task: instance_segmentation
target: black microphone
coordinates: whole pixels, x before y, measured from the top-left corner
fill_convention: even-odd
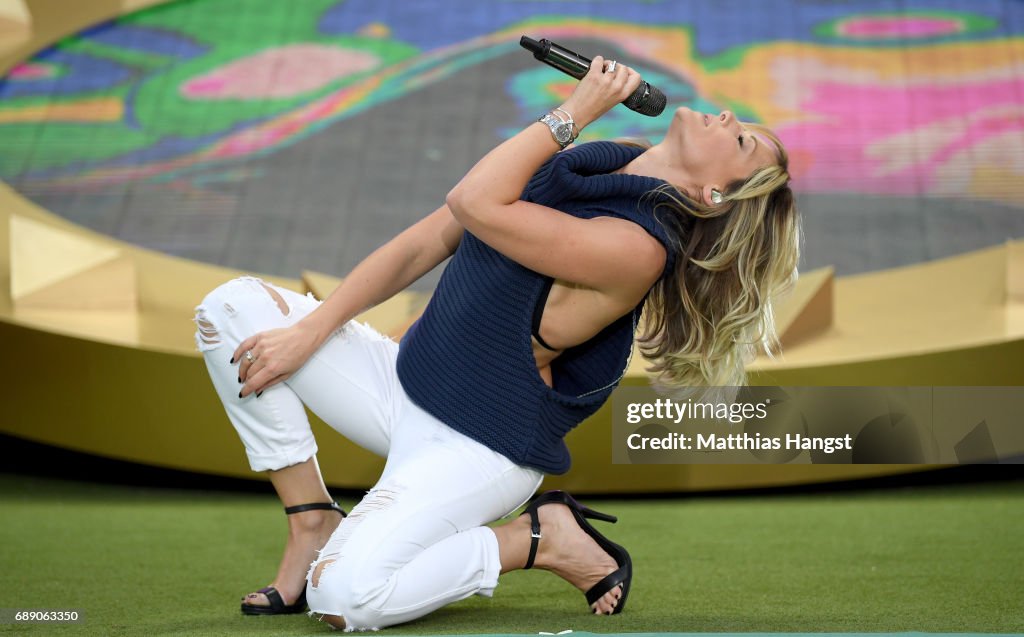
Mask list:
[[[534,40],[526,36],[521,36],[520,45],[527,50],[532,51],[535,58],[577,79],[582,79],[590,68],[591,60],[546,39]],[[622,103],[628,108],[638,113],[654,117],[659,115],[663,112],[667,101],[665,95],[659,90],[645,81],[641,81],[640,86]]]

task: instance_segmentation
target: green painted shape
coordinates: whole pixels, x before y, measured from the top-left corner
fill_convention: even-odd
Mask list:
[[[318,21],[325,10],[336,4],[336,0],[301,0],[301,5],[297,7],[295,2],[272,0],[255,1],[251,0],[180,0],[163,5],[158,5],[119,18],[120,23],[174,31],[191,37],[200,43],[213,43],[233,39],[240,33],[240,21],[253,21],[257,11],[253,5],[259,5],[258,20],[273,25],[288,24],[291,31],[305,35],[316,33]],[[262,38],[272,38],[275,28],[262,32]],[[253,29],[244,29],[246,36],[261,37],[260,33],[252,33]],[[202,20],[197,19],[197,11],[201,12]]]
[[[136,95],[135,110],[137,119],[146,130],[158,134],[186,134],[196,136],[217,133],[241,122],[280,115],[359,81],[384,67],[390,66],[418,54],[418,49],[393,41],[385,41],[355,36],[328,39],[323,37],[313,38],[306,34],[295,34],[295,39],[286,42],[274,39],[259,43],[249,41],[232,45],[222,45],[204,55],[185,62],[164,72],[147,77]],[[321,44],[355,49],[373,54],[380,58],[380,65],[375,69],[336,80],[316,90],[289,97],[244,99],[189,99],[170,87],[180,87],[190,79],[200,76],[221,66],[255,54],[258,50],[300,42],[306,44]]]
[[[157,69],[173,64],[176,60],[175,56],[160,55],[108,45],[93,41],[76,38],[69,38],[56,45],[59,50],[78,54],[82,54],[104,59],[142,69]]]

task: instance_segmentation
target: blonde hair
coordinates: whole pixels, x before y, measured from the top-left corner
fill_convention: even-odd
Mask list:
[[[643,324],[638,340],[643,357],[653,364],[647,370],[655,374],[655,385],[665,390],[677,390],[685,394],[714,394],[709,388],[738,387],[746,383],[745,367],[761,348],[770,355],[779,349],[772,303],[796,281],[799,255],[800,223],[789,182],[788,157],[779,139],[768,129],[750,123],[746,125],[777,146],[779,164],[762,167],[745,179],[728,184],[721,205],[709,206],[678,188],[667,185],[649,194],[657,197],[656,215],[678,246],[675,268],[656,283],[648,295]]]

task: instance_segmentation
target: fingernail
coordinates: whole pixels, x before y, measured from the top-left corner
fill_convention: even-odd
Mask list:
[[[242,380],[239,375],[238,380],[238,381],[241,385],[242,382]]]
[[[235,360],[233,357],[232,357],[230,361],[231,364],[234,364]]]
[[[240,391],[238,395],[239,398],[242,398],[242,392]]]
[[[262,395],[263,391],[262,390],[256,393],[256,397],[258,398]]]

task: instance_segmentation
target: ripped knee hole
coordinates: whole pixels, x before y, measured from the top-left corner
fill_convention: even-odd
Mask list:
[[[282,313],[287,316],[291,310],[281,295],[271,287],[261,281],[260,283],[269,294],[275,302]]]
[[[207,319],[201,310],[196,316],[194,320],[197,326],[199,339],[206,345],[217,345],[221,343],[218,330],[214,324]]]
[[[315,568],[311,578],[311,583],[314,588],[319,587],[320,579],[325,569],[336,562],[338,560],[330,558],[320,562]]]
[[[197,326],[197,337],[205,349],[221,344],[220,336],[216,325],[208,319],[206,307],[201,305],[196,310],[196,314],[193,320]],[[290,314],[290,308],[282,296],[276,290],[261,281],[261,286],[265,289],[285,317]],[[228,315],[234,315],[235,309],[229,304],[225,303],[224,308]]]

